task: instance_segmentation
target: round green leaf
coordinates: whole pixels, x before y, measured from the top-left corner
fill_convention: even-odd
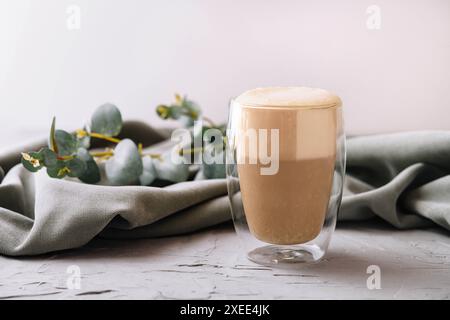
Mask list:
[[[90,148],[91,138],[89,135],[85,135],[85,136],[78,138],[77,136],[77,149],[80,148],[88,149]],[[84,126],[83,129],[84,131],[89,132],[90,132],[90,129],[86,126]]]
[[[220,149],[213,144],[210,144],[205,147],[205,152],[216,155],[213,159],[218,159],[222,160],[218,163],[214,163],[208,164],[203,161],[202,168],[203,174],[205,178],[210,179],[220,179],[226,177],[225,154],[221,148]]]
[[[114,156],[106,162],[105,167],[106,176],[111,183],[118,185],[125,185],[132,184],[138,181],[139,178],[143,171],[143,167],[142,160],[136,145],[131,139],[123,139],[116,147],[114,151]]]
[[[156,177],[162,180],[165,180],[173,182],[182,182],[187,180],[189,176],[189,165],[181,163],[181,164],[174,163],[172,160],[171,153],[164,153],[161,159],[155,159],[153,163],[154,163],[155,173],[156,171]]]
[[[32,172],[36,172],[40,170],[44,165],[42,154],[38,152],[30,152],[26,153],[22,153],[21,163],[28,171]]]
[[[26,169],[31,172],[36,172],[40,170],[43,166],[34,166],[33,164],[26,160],[22,157],[21,162],[22,164],[25,168]]]
[[[75,136],[63,130],[56,130],[55,133],[55,139],[57,147],[58,153],[61,156],[69,156],[75,153],[77,149],[77,142]]]
[[[47,168],[47,173],[50,177],[60,179],[65,177],[68,173],[69,172],[66,168],[64,161],[58,160],[56,164],[54,166],[48,167]]]
[[[170,117],[175,120],[179,119],[182,115],[183,110],[181,106],[175,105],[171,105],[169,108]]]
[[[83,148],[79,148],[77,152],[77,156],[81,161],[85,162],[86,166],[85,171],[80,175],[78,177],[81,181],[85,183],[94,184],[100,181],[101,177],[100,170],[97,164],[93,158],[87,150]]]
[[[170,118],[171,114],[170,113],[170,108],[168,106],[164,105],[159,105],[158,107],[157,105],[156,111],[157,115],[161,118],[165,120],[169,118]]]
[[[56,153],[51,150],[48,148],[42,148],[39,152],[40,156],[41,155],[44,165],[48,167],[51,167],[56,165],[58,160],[57,157]]]
[[[156,178],[156,170],[155,170],[153,161],[155,161],[150,157],[145,157],[143,158],[142,159],[143,169],[142,173],[139,178],[141,185],[149,186]]]
[[[184,98],[182,103],[182,107],[186,109],[189,113],[191,117],[193,120],[197,120],[199,117],[201,113],[201,109],[199,105],[195,102],[186,98]]]
[[[178,120],[182,123],[184,127],[191,127],[193,126],[195,121],[197,121],[200,117],[201,113],[201,109],[199,105],[195,102],[186,98],[184,98],[181,106],[185,114],[181,115]]]
[[[66,161],[66,167],[70,170],[67,174],[71,177],[78,177],[82,175],[83,175],[87,168],[87,166],[86,162],[82,161],[81,159],[76,158]]]
[[[81,138],[77,138],[77,148],[81,148],[88,149],[90,148],[90,142],[91,140],[90,136],[85,136]]]
[[[115,105],[108,103],[106,103],[96,109],[94,113],[91,118],[91,123],[90,127],[92,132],[101,134],[112,137],[117,136],[120,132],[122,128],[122,117],[119,109]]]
[[[226,177],[226,168],[225,164],[214,164],[210,165],[206,164],[203,164],[203,169],[202,169],[204,177],[207,179],[222,179]]]
[[[183,127],[188,128],[192,127],[194,125],[194,121],[191,117],[184,115],[182,115],[178,120],[182,125]]]

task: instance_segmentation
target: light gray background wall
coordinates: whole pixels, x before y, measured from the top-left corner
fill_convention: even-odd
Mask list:
[[[171,101],[173,92],[186,93],[200,103],[210,117],[218,121],[226,121],[228,99],[251,87],[274,85],[305,85],[327,88],[341,95],[345,104],[347,130],[352,133],[365,133],[420,129],[450,129],[450,0],[381,0],[305,1],[245,0],[241,1],[171,0],[0,0],[0,134],[2,147],[13,142],[9,139],[47,131],[52,115],[57,115],[59,127],[74,128],[86,119],[94,107],[106,101],[115,102],[122,110],[125,117],[145,120],[157,125],[163,124],[154,114],[155,104]],[[369,16],[365,11],[371,4],[381,8],[381,30],[369,30],[365,24]],[[81,10],[81,23],[79,31],[66,28],[68,5],[77,5]]]

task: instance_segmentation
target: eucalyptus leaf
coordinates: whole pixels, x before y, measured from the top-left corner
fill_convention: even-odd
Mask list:
[[[100,181],[101,177],[100,170],[97,164],[94,159],[87,150],[83,148],[79,148],[77,152],[77,158],[86,163],[86,168],[84,172],[80,175],[78,177],[81,181],[86,183],[93,184],[94,184]]]
[[[56,119],[54,116],[53,118],[50,131],[49,140],[48,142],[49,146],[50,149],[55,152],[58,153],[58,151],[55,138]]]
[[[165,180],[173,182],[182,182],[187,180],[189,176],[189,165],[183,163],[179,164],[173,162],[171,152],[163,154],[162,159],[154,159],[154,166],[156,173],[156,177],[162,180]]]
[[[47,173],[50,177],[59,179],[63,178],[67,175],[69,171],[68,168],[66,168],[64,161],[60,160],[58,160],[56,164],[54,165],[55,166],[47,167]]]
[[[77,148],[81,148],[88,149],[90,148],[91,139],[90,136],[85,136],[81,138],[77,138]]]
[[[116,147],[114,151],[114,156],[112,157],[106,162],[105,167],[106,176],[111,183],[118,185],[125,185],[132,184],[138,181],[143,171],[143,167],[142,160],[136,145],[131,139],[123,139]]]
[[[158,107],[157,105],[156,112],[157,114],[160,118],[165,120],[170,118],[171,116],[170,112],[170,108],[168,106],[164,105],[159,105]]]
[[[88,149],[90,148],[91,141],[91,137],[90,136],[86,134],[86,135],[79,137],[77,137],[77,148],[81,148]],[[85,126],[83,129],[83,131],[88,132],[90,132],[90,129]]]
[[[203,136],[204,147],[203,152],[202,170],[204,175],[206,179],[212,179],[225,178],[225,155],[223,141],[223,136],[221,130],[217,128],[211,128],[206,130]]]
[[[43,166],[35,166],[29,162],[23,159],[22,157],[21,161],[22,165],[29,171],[34,173],[35,172],[39,171]]]
[[[122,117],[119,109],[114,105],[110,103],[106,103],[96,109],[94,113],[91,118],[91,122],[90,127],[92,132],[102,134],[111,137],[118,136],[122,128]]]
[[[205,152],[207,152],[214,155],[214,159],[221,160],[209,164],[204,161],[202,167],[203,174],[206,179],[221,179],[226,177],[225,153],[222,149],[217,146],[213,144],[210,144],[205,147]]]
[[[22,157],[21,161],[26,169],[32,172],[36,172],[45,166],[48,167],[54,167],[58,165],[58,161],[56,153],[48,148],[44,147],[38,152],[22,153]]]
[[[75,136],[63,130],[56,130],[54,135],[57,147],[58,153],[58,155],[63,156],[68,156],[72,155],[76,152],[77,148],[77,141],[75,137]]]
[[[51,167],[56,165],[58,160],[57,157],[56,153],[48,148],[42,148],[39,152],[40,156],[41,155],[43,162],[46,167]]]
[[[169,113],[171,118],[177,120],[182,116],[183,112],[183,110],[181,106],[177,105],[171,105],[169,108]]]
[[[209,152],[214,152],[212,148],[222,150],[224,145],[223,144],[224,139],[222,131],[218,128],[213,128],[203,127],[203,141],[206,146],[206,150]]]
[[[202,168],[203,174],[206,179],[222,179],[226,177],[226,168],[225,164],[213,164],[209,165],[204,163]]]
[[[182,115],[178,120],[182,125],[182,126],[186,128],[190,128],[190,127],[194,126],[194,124],[195,120],[194,120],[190,117],[186,115]]]
[[[79,177],[79,176],[83,175],[87,168],[87,166],[86,162],[82,161],[81,159],[75,158],[74,159],[68,160],[66,162],[66,167],[69,169],[68,176],[73,177]]]
[[[165,105],[160,105],[155,109],[160,118],[165,119],[174,119],[179,121],[183,126],[188,128],[193,126],[195,121],[200,119],[201,113],[201,109],[199,105],[195,102],[179,95],[177,93],[176,98],[176,102],[169,106]]]
[[[47,171],[46,169],[48,176],[49,176],[53,178],[59,178],[58,173],[60,169],[55,167],[51,167],[53,168],[47,168]]]
[[[185,97],[182,102],[182,107],[186,109],[189,113],[191,118],[194,120],[198,120],[199,118],[201,113],[201,109],[199,105],[195,102],[191,100],[190,100]]]
[[[182,102],[181,106],[186,114],[181,115],[178,120],[182,123],[184,127],[191,127],[193,126],[195,121],[196,121],[200,118],[201,114],[201,109],[199,105],[195,102],[191,100],[189,100],[185,97]]]
[[[36,172],[40,170],[44,165],[43,159],[42,155],[38,152],[28,152],[26,153],[22,153],[21,163],[28,171],[32,172]]]
[[[142,173],[139,178],[141,185],[147,186],[151,184],[156,178],[156,171],[154,165],[154,160],[150,157],[145,157],[143,158],[142,159],[143,169]]]

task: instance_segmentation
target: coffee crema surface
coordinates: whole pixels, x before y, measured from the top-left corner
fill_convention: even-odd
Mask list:
[[[273,107],[323,107],[328,107],[341,106],[342,104],[341,100],[337,95],[333,94],[326,90],[318,88],[300,87],[270,87],[266,88],[257,88],[245,92],[236,98],[236,102],[242,105],[250,106]]]
[[[261,163],[252,164],[248,146],[251,142],[248,135],[243,134],[236,137],[238,144],[246,147],[237,149],[238,170],[242,200],[248,225],[253,235],[260,240],[270,244],[289,245],[306,243],[317,237],[323,226],[331,192],[336,156],[336,139],[340,125],[341,101],[339,97],[323,89],[300,87],[273,87],[253,89],[244,93],[235,100],[234,108],[240,108],[237,121],[238,130],[244,132],[248,130],[279,129],[279,169],[275,175],[261,175],[260,168],[265,166]],[[267,151],[272,149],[267,145]]]

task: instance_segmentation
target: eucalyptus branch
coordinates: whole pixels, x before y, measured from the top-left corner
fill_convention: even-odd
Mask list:
[[[90,155],[95,158],[109,157],[114,155],[114,153],[111,149],[110,151],[94,152],[90,152]]]
[[[99,182],[101,178],[99,163],[104,161],[104,172],[107,179],[112,185],[125,185],[139,183],[143,185],[151,185],[155,179],[177,182],[185,181],[191,176],[188,164],[180,164],[165,160],[170,158],[172,150],[162,154],[158,153],[145,152],[142,143],[138,143],[126,138],[122,139],[118,138],[123,126],[122,116],[119,109],[114,105],[107,103],[97,108],[92,115],[88,125],[71,133],[56,128],[56,118],[52,120],[49,137],[48,146],[38,151],[23,152],[21,161],[24,167],[31,172],[36,172],[44,168],[49,176],[54,178],[75,177],[83,182],[93,184]],[[159,105],[156,109],[157,114],[163,119],[176,119],[192,132],[193,124],[198,120],[202,113],[198,104],[184,96],[177,94],[175,98],[175,102],[170,105]],[[202,170],[205,178],[224,178],[224,165],[213,165],[203,164]],[[113,148],[107,148],[103,150],[91,150],[91,139],[99,139],[115,144]],[[201,153],[211,146],[195,147],[191,144],[191,149],[182,149],[178,151],[180,155]],[[202,131],[213,128],[223,131],[224,126],[219,126],[207,117],[202,117],[206,124],[202,127]],[[219,148],[219,152],[223,153],[223,148]]]

